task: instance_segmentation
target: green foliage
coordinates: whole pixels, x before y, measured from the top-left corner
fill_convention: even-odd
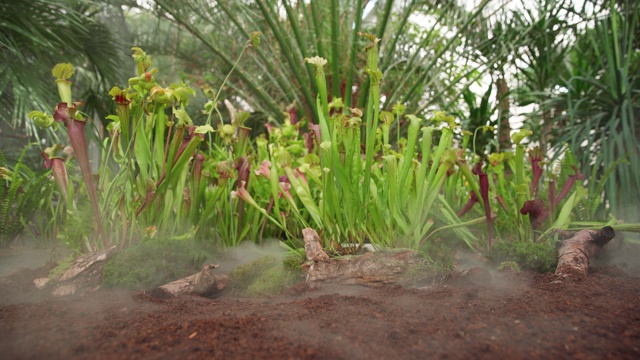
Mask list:
[[[264,0],[254,3],[214,3],[198,14],[178,2],[156,1],[156,6],[196,38],[185,38],[185,45],[204,44],[212,56],[223,60],[212,76],[201,80],[220,83],[217,91],[203,85],[205,119],[199,127],[192,101],[197,93],[182,81],[166,86],[152,57],[138,47],[132,49],[137,72],[122,89],[115,86],[110,93],[115,102],[116,113],[108,117],[110,137],[104,141],[98,189],[103,223],[111,229],[107,240],[125,247],[135,238],[199,238],[229,246],[270,237],[282,238],[292,249],[300,248],[301,229],[311,226],[319,231],[325,248],[370,241],[376,246],[427,249],[430,243],[454,236],[474,249],[482,248],[482,237],[491,238],[494,230],[500,238],[532,243],[553,228],[568,228],[574,221],[592,217],[603,207],[598,192],[607,187],[604,179],[617,170],[591,171],[587,189],[573,152],[562,151],[559,171],[553,172],[553,159],[544,159],[544,148],[526,161],[529,139],[545,142],[550,133],[534,126],[514,133],[515,153],[505,151],[487,156],[486,150],[496,148],[494,110],[492,84],[479,101],[467,86],[452,91],[459,83],[480,78],[486,72],[467,64],[463,75],[446,65],[448,56],[468,50],[467,44],[454,37],[438,35],[440,29],[461,33],[486,20],[481,13],[486,1],[469,14],[451,4],[434,6],[412,1],[394,9],[392,2],[376,4],[374,23],[362,23],[362,1],[356,4],[327,1],[290,3]],[[547,74],[550,64],[537,64],[536,56],[555,35],[540,19],[553,18],[557,13],[551,1],[536,11],[529,9],[481,46],[483,64],[502,79],[507,61],[496,57],[512,45],[531,40],[525,52],[517,54],[530,91],[521,103],[532,102],[533,93],[547,91],[560,76]],[[241,101],[251,101],[255,108],[270,114],[267,134],[251,140],[248,117],[254,116],[233,107]],[[406,22],[413,10],[436,19],[434,29],[417,33]],[[229,32],[243,33],[241,45],[220,41],[212,25],[226,18]],[[449,108],[461,94],[467,104],[458,118],[443,111],[424,112],[438,102]],[[402,47],[404,35],[418,43],[396,55],[394,44]],[[509,44],[499,47],[499,39],[512,39],[511,27],[526,29]],[[561,48],[546,58],[560,62],[569,51]],[[443,14],[451,10],[464,16],[456,22]],[[246,30],[254,27],[266,32],[263,38]],[[550,112],[543,113],[543,125],[550,125]],[[222,98],[227,109],[224,117],[219,107]],[[448,91],[452,98],[442,102],[441,95]],[[498,90],[499,96],[509,96],[507,90]],[[286,17],[278,17],[278,8],[286,12]],[[38,114],[41,124],[51,120]],[[477,201],[483,211],[471,207]],[[460,124],[468,130],[460,135]],[[250,76],[259,69],[261,77]],[[462,205],[471,197],[470,207]]]
[[[578,160],[580,172],[590,175],[589,192],[599,200],[604,189],[604,201],[590,201],[588,212],[601,218],[608,210],[631,221],[638,221],[637,214],[628,210],[637,208],[636,200],[640,195],[640,147],[638,143],[640,98],[633,92],[640,84],[640,60],[637,49],[637,40],[639,35],[640,5],[633,1],[585,1],[580,4],[568,0],[542,1],[536,1],[532,8],[523,7],[509,23],[511,34],[518,34],[519,40],[511,45],[518,49],[514,63],[519,84],[514,91],[514,98],[520,105],[539,104],[527,117],[524,126],[535,131],[532,140],[538,142],[545,151],[550,150],[558,156],[563,153],[567,144]],[[575,8],[566,15],[562,14],[569,7]],[[599,184],[599,179],[606,179],[604,184]]]
[[[201,247],[192,242],[174,241],[145,241],[134,247],[118,253],[106,262],[103,269],[103,282],[106,286],[129,289],[146,289],[161,285],[192,274],[200,270],[207,256],[207,252],[203,251]]]
[[[155,79],[159,71],[149,56],[140,48],[133,48],[139,76],[130,79],[126,89],[114,87],[110,92],[116,104],[116,115],[109,116],[111,137],[104,142],[103,163],[100,172],[100,210],[104,214],[102,221],[110,228],[122,229],[109,233],[106,243],[126,244],[132,237],[189,238],[194,236],[217,240],[226,245],[235,245],[246,239],[260,239],[266,235],[296,239],[302,228],[312,226],[321,231],[326,242],[362,242],[366,236],[379,245],[418,248],[434,228],[434,223],[445,226],[459,235],[472,247],[478,240],[457,217],[444,198],[438,196],[455,157],[452,147],[455,118],[438,112],[433,120],[446,122],[450,127],[443,129],[440,143],[432,154],[431,147],[434,126],[420,128],[422,119],[410,114],[407,140],[393,152],[388,135],[389,125],[401,117],[401,112],[385,113],[380,123],[380,85],[382,74],[378,68],[378,39],[369,34],[361,34],[371,41],[367,63],[371,86],[365,111],[353,107],[348,114],[339,98],[327,103],[327,80],[323,69],[327,61],[318,57],[309,60],[316,68],[317,106],[320,121],[314,148],[312,132],[303,140],[302,122],[294,122],[293,114],[279,127],[270,128],[268,139],[257,138],[255,148],[249,145],[249,129],[242,126],[248,114],[236,111],[230,103],[226,103],[231,119],[227,125],[221,116],[215,128],[210,125],[219,93],[204,90],[212,100],[204,106],[208,117],[206,125],[196,126],[185,108],[194,91],[181,83],[162,88]],[[81,244],[70,240],[78,237],[64,231],[60,234],[76,249]],[[82,228],[71,217],[68,229],[72,232]],[[387,135],[380,139],[380,126]],[[365,126],[363,142],[360,125]]]
[[[610,1],[605,10],[609,15],[595,20],[595,26],[587,30],[573,51],[571,59],[572,69],[571,75],[565,86],[569,91],[558,95],[551,104],[564,104],[567,108],[567,113],[556,119],[567,124],[560,139],[568,142],[580,161],[582,172],[596,174],[607,174],[605,194],[610,206],[616,213],[630,217],[629,209],[637,208],[637,200],[640,195],[640,145],[638,141],[640,130],[638,116],[640,109],[640,98],[635,90],[640,86],[640,60],[637,43],[640,32],[640,4],[636,2],[624,2],[625,6],[618,6],[615,1]],[[622,158],[627,159],[627,164],[616,166],[613,172],[608,171],[610,166]],[[640,219],[636,213],[636,218],[628,220],[637,221]],[[591,185],[596,191],[596,182]]]
[[[351,108],[348,113],[338,98],[328,104],[328,85],[324,70],[328,60],[317,57],[305,60],[316,67],[317,104],[319,124],[308,126],[311,130],[307,135],[316,141],[307,145],[307,154],[294,152],[297,132],[289,130],[291,126],[287,119],[279,131],[272,130],[268,151],[269,161],[261,166],[269,169],[261,170],[257,181],[271,190],[274,214],[269,219],[292,235],[299,234],[299,229],[310,226],[321,231],[325,248],[335,243],[361,244],[366,237],[376,246],[405,247],[418,249],[435,229],[434,224],[448,227],[462,237],[469,246],[477,246],[478,239],[468,231],[444,198],[438,196],[445,182],[448,171],[453,170],[456,154],[453,149],[455,118],[440,112],[435,113],[432,122],[436,125],[442,122],[449,126],[439,130],[442,134],[434,152],[431,147],[435,126],[421,126],[424,120],[414,115],[405,116],[409,123],[404,145],[393,148],[389,140],[389,127],[394,120],[393,113],[380,112],[380,85],[382,74],[377,67],[378,39],[368,34],[360,34],[372,42],[367,49],[367,69],[370,79],[369,95],[365,109]],[[291,133],[293,137],[285,137],[284,133]],[[284,201],[274,201],[282,195]]]
[[[91,211],[91,205],[86,202],[81,202],[77,208],[72,208],[67,210],[64,219],[60,225],[59,223],[59,230],[57,234],[57,239],[61,241],[76,253],[81,253],[86,249],[90,249],[90,242],[95,233],[95,225],[93,215]]]
[[[555,247],[548,243],[520,242],[500,242],[493,247],[490,257],[497,263],[502,263],[512,261],[518,264],[520,268],[541,273],[554,272],[557,265],[557,253]]]
[[[300,267],[294,268],[287,266],[281,261],[272,256],[267,255],[260,258],[250,263],[238,267],[230,273],[230,283],[233,290],[238,294],[251,297],[256,297],[275,294],[289,287],[295,283],[301,280],[300,273]]]
[[[35,172],[24,165],[22,161],[27,149],[25,149],[15,165],[9,165],[2,151],[0,151],[0,247],[6,247],[23,231],[25,227],[31,220],[38,210],[42,209],[46,205],[52,188],[52,183],[49,178],[50,172]]]

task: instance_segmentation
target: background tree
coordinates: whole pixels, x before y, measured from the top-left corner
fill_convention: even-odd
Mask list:
[[[276,120],[282,119],[285,107],[292,104],[301,115],[313,119],[316,93],[311,65],[304,63],[304,57],[320,56],[328,59],[329,97],[341,97],[348,106],[364,106],[368,87],[367,78],[364,70],[366,42],[358,36],[358,32],[369,32],[381,39],[380,69],[385,73],[382,88],[384,109],[390,109],[398,100],[406,104],[408,112],[421,113],[446,106],[451,100],[451,96],[475,80],[469,76],[478,65],[457,63],[469,46],[462,39],[462,35],[474,20],[481,16],[488,1],[484,1],[471,11],[450,1],[379,1],[375,2],[323,0],[310,2],[261,0],[257,1],[221,1],[209,2],[198,0],[178,2],[159,0],[154,2],[154,11],[161,17],[178,25],[183,36],[186,31],[198,40],[197,57],[199,62],[206,64],[207,78],[211,80],[219,79],[231,69],[243,43],[249,38],[251,31],[260,31],[264,34],[261,46],[252,50],[241,60],[229,79],[229,85],[223,98],[236,98],[238,102],[244,101],[253,109],[264,113]],[[192,44],[189,40],[183,47],[182,41],[178,44],[179,52],[187,52]]]
[[[585,19],[586,25],[571,50],[567,64],[569,75],[563,81],[562,88],[547,101],[542,103],[541,109],[563,109],[553,113],[552,123],[560,124],[558,136],[553,138],[552,148],[558,152],[566,143],[576,155],[582,167],[581,171],[593,179],[609,175],[605,188],[605,198],[613,211],[630,221],[639,219],[637,200],[640,196],[640,144],[637,139],[640,132],[640,96],[637,90],[640,86],[640,59],[638,41],[640,34],[640,5],[636,2],[610,2],[601,5],[597,2],[589,3],[595,8],[593,17]],[[596,190],[596,184],[592,181],[590,190]],[[584,16],[584,11],[577,13]]]

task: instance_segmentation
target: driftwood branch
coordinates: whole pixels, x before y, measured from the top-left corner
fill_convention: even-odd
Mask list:
[[[599,230],[583,230],[573,233],[562,231],[557,233],[562,241],[559,245],[558,252],[558,263],[555,274],[559,277],[568,278],[582,279],[587,276],[590,259],[603,247],[616,236],[613,227],[607,226]]]
[[[307,261],[324,261],[329,259],[329,256],[323,250],[321,245],[319,236],[315,230],[308,228],[302,230],[305,247],[304,246]]]
[[[307,275],[307,282],[314,283],[327,282],[337,284],[355,284],[375,287],[387,284],[395,284],[408,285],[435,281],[437,275],[425,266],[425,259],[416,251],[403,249],[371,252],[363,255],[346,256],[335,258],[329,258],[320,245],[320,239],[316,231],[312,229],[304,229],[303,234],[305,245],[305,250],[308,260],[303,267]]]
[[[35,279],[34,283],[37,288],[42,289],[52,285],[52,294],[55,296],[64,296],[73,295],[100,288],[102,281],[102,276],[103,266],[107,259],[111,256],[115,249],[115,246],[108,249],[79,257],[65,272],[58,276],[53,278],[43,278]]]
[[[191,295],[210,296],[222,290],[227,286],[229,279],[227,275],[214,275],[213,270],[219,266],[216,265],[206,264],[200,272],[158,287],[150,291],[151,294],[158,297],[172,297],[180,295]]]

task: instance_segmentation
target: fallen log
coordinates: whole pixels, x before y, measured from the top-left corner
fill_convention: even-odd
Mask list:
[[[174,297],[180,295],[189,295],[212,296],[225,288],[229,281],[228,275],[217,275],[213,274],[213,270],[219,266],[207,263],[200,272],[158,287],[151,290],[150,294],[154,296],[163,298],[170,297]]]
[[[66,296],[85,293],[85,292],[99,289],[101,287],[103,266],[107,259],[112,255],[115,250],[115,246],[102,251],[89,254],[80,257],[73,262],[68,269],[59,275],[52,278],[41,278],[33,280],[35,285],[38,289],[43,289],[52,286],[52,296]]]
[[[572,278],[577,280],[585,278],[588,273],[589,262],[591,258],[611,240],[616,236],[613,227],[607,226],[599,230],[583,230],[573,233],[574,232],[560,231],[556,232],[561,240],[558,247],[558,264],[555,273],[556,276],[563,279]]]
[[[307,262],[303,265],[303,269],[306,273],[306,280],[310,283],[316,283],[327,282],[335,284],[363,285],[373,287],[378,287],[386,284],[411,285],[435,282],[438,278],[442,278],[442,274],[437,274],[428,265],[424,257],[420,255],[417,251],[404,249],[396,250],[389,250],[370,252],[363,255],[349,255],[331,259],[322,249],[317,232],[312,229],[303,229]]]
[[[319,235],[315,230],[308,228],[302,231],[305,244],[306,261],[302,266],[306,276],[306,281],[312,285],[317,285],[321,283],[328,283],[340,285],[362,285],[372,287],[378,287],[389,284],[408,286],[418,286],[431,285],[445,278],[447,274],[435,270],[423,255],[414,250],[402,249],[393,249],[371,252],[360,255],[350,255],[334,258],[330,258],[322,248]],[[158,287],[149,292],[152,296],[161,297],[172,297],[180,295],[189,295],[214,296],[224,289],[238,287],[238,274],[222,275],[214,275],[212,271],[218,266],[212,265],[207,265],[198,273]],[[488,270],[478,267],[463,270],[457,269],[453,271],[453,275],[463,283],[479,285],[485,285],[491,282],[491,275]]]

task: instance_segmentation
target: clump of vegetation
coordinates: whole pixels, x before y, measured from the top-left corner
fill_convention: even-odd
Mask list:
[[[278,260],[274,256],[268,255],[260,258],[248,264],[236,268],[230,274],[231,282],[233,291],[240,295],[252,297],[258,297],[277,293],[291,286],[300,279],[300,271],[293,270],[292,264],[293,259],[283,262]]]
[[[205,251],[197,249],[193,243],[172,241],[168,242],[147,242],[141,243],[137,246],[119,253],[105,263],[103,270],[103,282],[105,286],[130,289],[152,288],[192,274],[199,270],[206,259]]]
[[[425,256],[425,262],[431,269],[431,271],[435,270],[437,272],[445,274],[450,273],[454,267],[454,249],[464,245],[454,243],[445,241],[435,241],[431,242],[427,242],[419,249]]]
[[[93,215],[89,204],[86,202],[77,206],[77,208],[73,208],[66,211],[64,221],[60,224],[57,239],[59,240],[71,249],[77,254],[83,252],[83,249],[88,249],[90,245],[90,239],[95,232],[95,225],[91,220]]]
[[[453,269],[453,262],[446,261],[446,262],[441,259],[435,259],[425,256],[423,260],[421,260],[419,264],[411,265],[409,266],[405,276],[400,279],[399,284],[405,286],[417,288],[425,286],[429,286],[440,282],[447,278],[451,273]]]
[[[521,242],[501,242],[492,248],[491,258],[498,263],[514,262],[522,269],[545,273],[554,271],[557,264],[557,256],[555,248],[547,243]]]
[[[521,270],[520,266],[516,262],[512,261],[504,261],[498,266],[498,270],[509,270],[517,272],[520,272]]]
[[[36,172],[24,165],[23,160],[25,154],[29,147],[23,150],[22,154],[16,163],[12,165],[9,164],[3,152],[0,149],[0,247],[6,247],[24,230],[25,226],[39,209],[43,208],[51,188],[48,178],[49,172]]]

